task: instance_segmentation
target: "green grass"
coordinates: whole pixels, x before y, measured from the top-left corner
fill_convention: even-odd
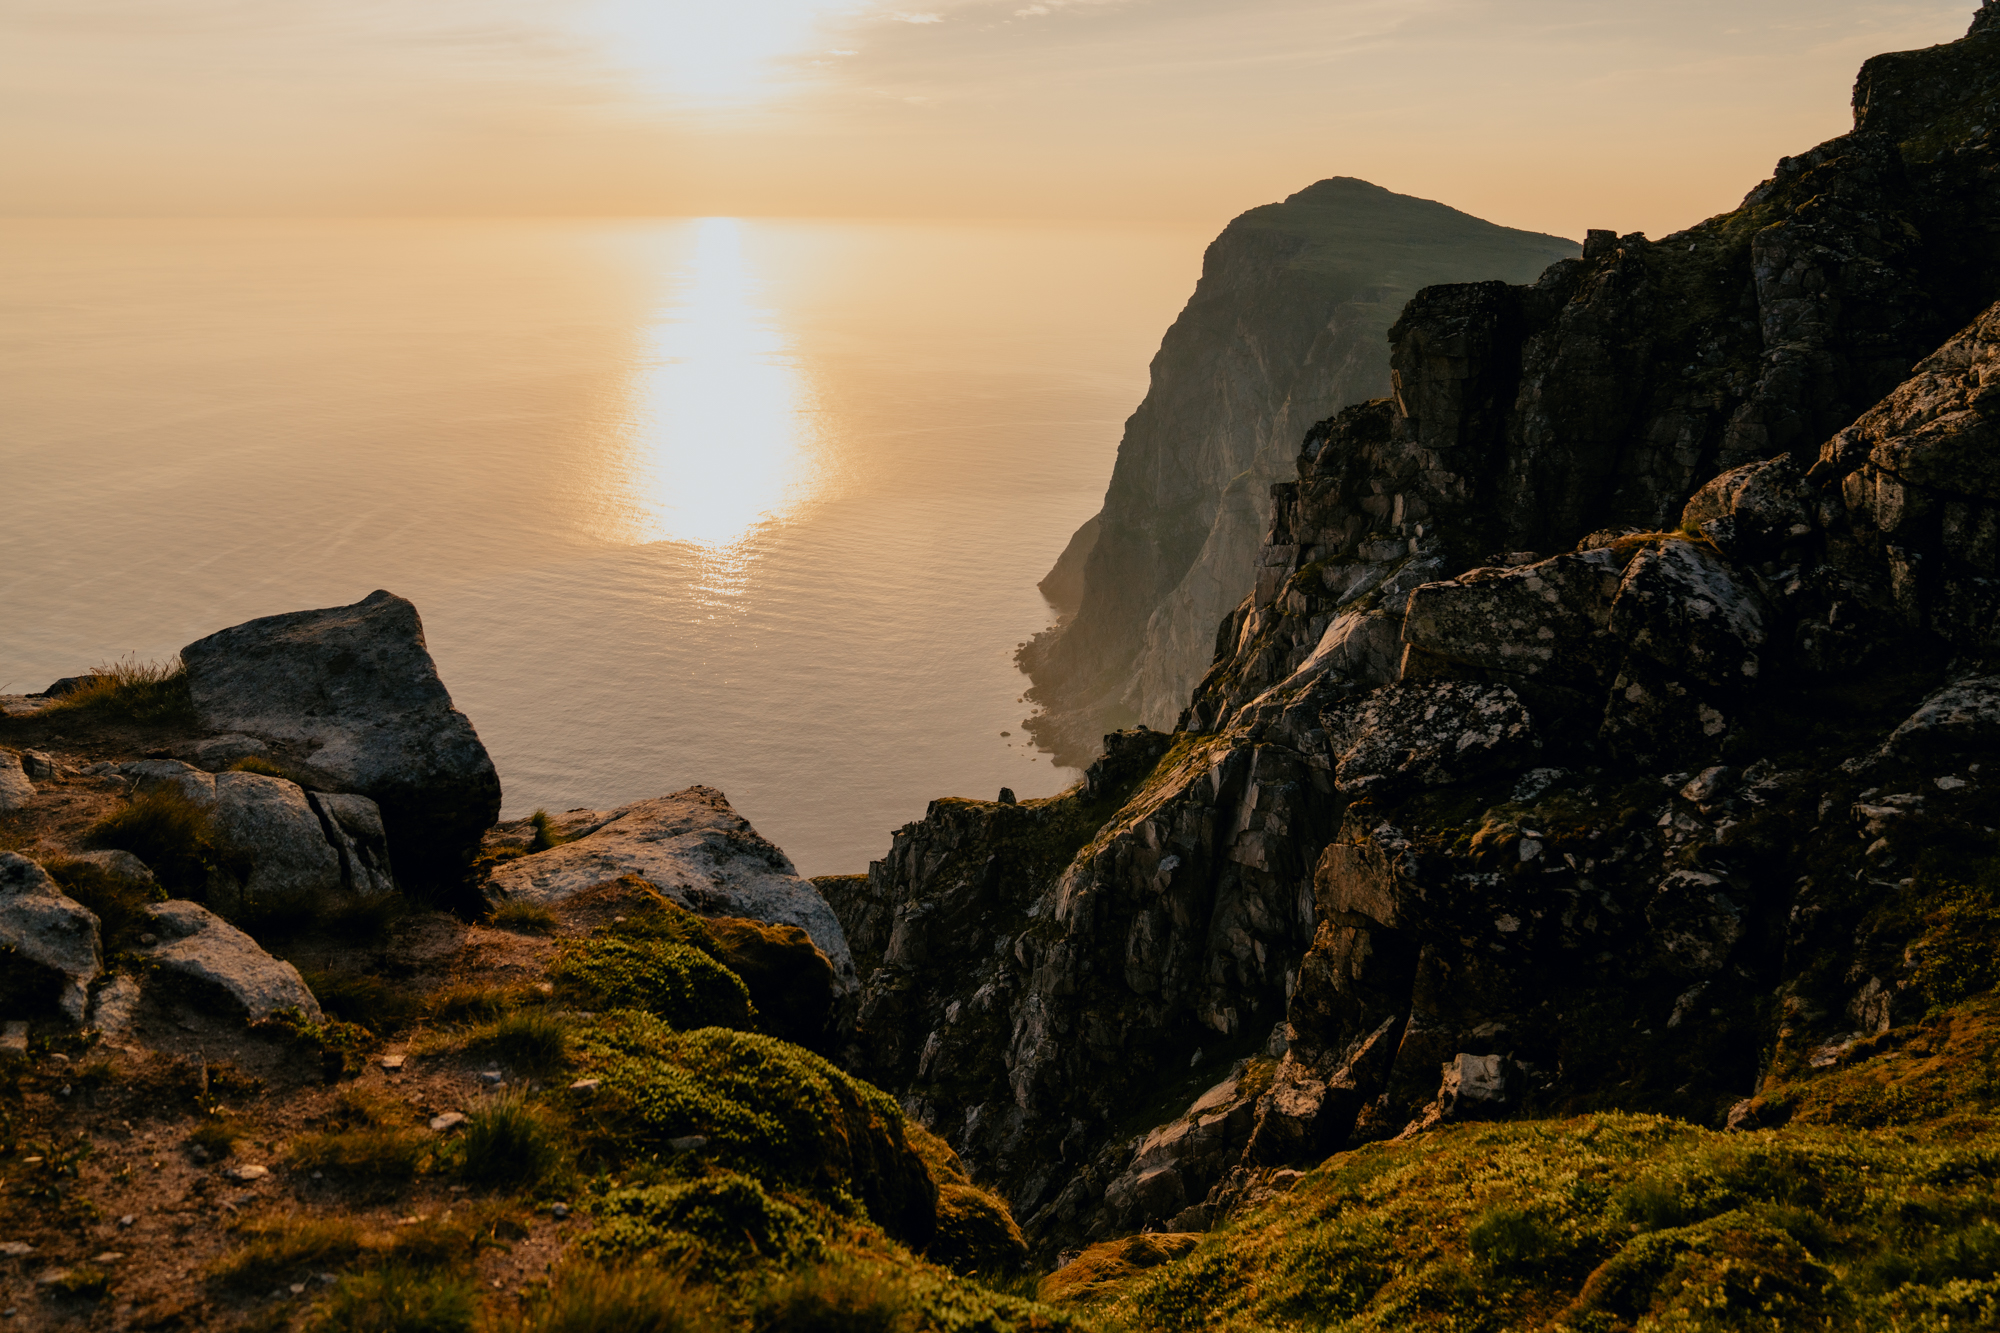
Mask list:
[[[529,845],[529,852],[534,853],[550,850],[567,840],[556,830],[552,819],[545,809],[537,808],[528,819],[535,832]]]
[[[294,1170],[335,1172],[349,1178],[368,1182],[377,1193],[389,1198],[410,1186],[432,1155],[433,1139],[423,1130],[398,1126],[367,1126],[301,1136],[292,1143],[286,1156]]]
[[[494,1188],[519,1188],[535,1184],[550,1174],[562,1160],[557,1131],[546,1116],[523,1098],[505,1094],[471,1113],[457,1140],[459,1171],[468,1181]]]
[[[204,898],[212,875],[222,864],[210,815],[206,809],[171,787],[160,787],[147,792],[100,820],[87,833],[84,840],[92,847],[130,852],[146,864],[169,894],[177,897]]]
[[[133,658],[93,668],[82,686],[42,710],[44,715],[63,711],[85,713],[99,717],[145,723],[192,725],[196,720],[184,667],[177,658],[162,662],[140,662]]]
[[[609,1269],[583,1263],[567,1267],[548,1292],[517,1317],[495,1324],[496,1333],[708,1333],[720,1324],[703,1293],[690,1289],[681,1278],[651,1269]]]
[[[408,1026],[424,1009],[423,1003],[405,988],[368,973],[309,971],[302,973],[303,979],[330,1019],[361,1025],[380,1037]]]
[[[490,1023],[514,1010],[539,1001],[542,997],[530,988],[514,986],[498,986],[480,983],[461,983],[436,990],[426,1001],[426,1011],[433,1020],[444,1024],[461,1025]]]
[[[506,1013],[497,1019],[474,1030],[469,1036],[468,1047],[499,1061],[503,1068],[517,1075],[543,1079],[551,1078],[564,1069],[570,1059],[569,1025],[562,1016],[544,1009],[526,1009]]]
[[[748,1030],[755,1022],[747,988],[739,977],[700,949],[668,939],[601,936],[581,941],[566,949],[550,973],[560,992],[581,1008],[592,1010],[634,1009],[646,1011],[681,1029],[723,1026]]]
[[[396,1263],[342,1279],[315,1327],[333,1333],[473,1333],[476,1317],[472,1283],[464,1276],[434,1273]]]
[[[581,1245],[586,1254],[604,1261],[646,1260],[673,1271],[696,1274],[709,1279],[766,1263],[792,1265],[825,1252],[814,1221],[793,1204],[770,1194],[759,1181],[739,1173],[723,1172],[692,1180],[645,1187],[611,1190],[596,1206],[597,1223]]]

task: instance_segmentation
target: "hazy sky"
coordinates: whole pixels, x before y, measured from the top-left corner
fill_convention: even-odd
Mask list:
[[[1964,32],[1973,0],[888,0],[0,0],[0,211],[23,214],[741,214],[1142,219],[1213,224],[1328,175],[1354,175],[1518,226],[1577,236],[1593,225],[1663,234],[1732,206],[1777,160],[1846,129],[1852,76],[1866,55],[1947,41]]]

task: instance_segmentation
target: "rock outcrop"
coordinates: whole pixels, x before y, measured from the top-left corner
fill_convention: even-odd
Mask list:
[[[181,977],[228,997],[253,1023],[289,1008],[309,1022],[323,1022],[321,1007],[293,965],[270,956],[251,938],[197,903],[176,899],[147,909],[160,942],[139,952],[153,968]]]
[[[1081,766],[1095,753],[1100,734],[1133,722],[1170,729],[1212,656],[1214,625],[1252,586],[1269,485],[1289,476],[1297,441],[1307,427],[1345,403],[1387,391],[1389,367],[1380,340],[1405,301],[1426,284],[1483,279],[1526,281],[1550,262],[1578,252],[1574,241],[1499,227],[1433,202],[1398,195],[1362,181],[1337,177],[1241,215],[1209,247],[1198,286],[1152,362],[1150,391],[1127,425],[1102,511],[1084,525],[1042,586],[1065,619],[1021,653],[1041,712],[1029,730],[1063,762]]]
[[[421,623],[411,602],[379,590],[354,605],[264,617],[212,634],[182,649],[193,704],[203,726],[242,751],[245,737],[262,745],[323,790],[364,795],[377,804],[398,872],[417,882],[447,880],[459,874],[498,815],[501,800],[498,776],[470,721],[454,708],[425,645]]]
[[[35,789],[24,768],[21,756],[8,749],[0,749],[0,814],[9,813],[24,806],[33,798]]]
[[[664,797],[634,803],[608,812],[571,811],[559,821],[565,841],[556,847],[501,863],[487,881],[487,894],[499,901],[553,902],[627,874],[640,878],[680,905],[707,916],[732,917],[796,927],[804,931],[832,965],[840,994],[851,994],[859,983],[841,923],[815,885],[799,876],[790,860],[732,809],[720,790],[692,787]]]
[[[0,851],[0,975],[4,975],[5,999],[33,1004],[51,1002],[72,1023],[82,1023],[86,1013],[89,987],[102,971],[99,920],[92,912],[65,896],[51,876],[36,862],[12,852]]]
[[[1721,1124],[1768,1072],[1883,1029],[1939,992],[1925,904],[1991,857],[1992,656],[2000,651],[2000,514],[1986,384],[2000,369],[2000,263],[1985,220],[2000,213],[1999,33],[1985,18],[1963,42],[1869,61],[1858,84],[1856,130],[1781,165],[1736,211],[1659,241],[1601,232],[1526,288],[1490,282],[1420,291],[1390,331],[1391,396],[1350,407],[1307,431],[1294,482],[1277,485],[1252,591],[1220,625],[1211,666],[1163,755],[1064,863],[1009,874],[1009,811],[941,801],[838,906],[883,961],[866,983],[856,1059],[1011,1200],[1045,1255],[1137,1225],[1200,1226],[1332,1148],[1466,1118],[1626,1105]],[[1145,1105],[1155,1127],[1202,1125],[1190,1064],[1249,1057],[1282,1013],[1285,1049],[1240,1134],[1133,1133]]]

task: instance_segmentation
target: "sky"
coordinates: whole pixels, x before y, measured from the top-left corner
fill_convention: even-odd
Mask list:
[[[1575,237],[1593,226],[1663,235],[1730,208],[1784,156],[1845,131],[1854,72],[1868,55],[1950,41],[1964,32],[1974,0],[953,0],[0,0],[0,213],[34,216],[743,216],[981,218],[1213,225],[1331,175],[1357,176],[1515,226]]]

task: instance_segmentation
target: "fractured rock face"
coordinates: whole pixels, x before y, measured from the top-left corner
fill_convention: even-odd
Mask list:
[[[1671,539],[1639,552],[1628,566],[1610,610],[1610,630],[1628,648],[1667,669],[1720,689],[1743,689],[1758,682],[1770,615],[1758,590],[1714,554],[1691,542]]]
[[[589,830],[550,850],[508,861],[492,872],[487,891],[499,899],[551,903],[623,875],[638,875],[678,903],[704,915],[737,917],[800,927],[832,964],[843,995],[859,985],[846,939],[832,909],[811,882],[801,879],[784,852],[762,838],[714,788],[691,787],[664,797],[638,802],[593,817],[580,826]]]
[[[1342,795],[1383,797],[1421,785],[1448,784],[1527,764],[1541,745],[1527,710],[1508,686],[1452,682],[1413,681],[1382,688],[1325,720],[1330,742],[1352,737],[1335,767],[1335,785]]]
[[[1592,550],[1555,557],[1519,568],[1474,570],[1451,581],[1428,584],[1412,593],[1403,631],[1404,640],[1417,652],[1452,663],[1523,677],[1593,681],[1599,676],[1597,647],[1606,629],[1621,574],[1618,557],[1609,550]]]
[[[79,1025],[85,1018],[89,985],[101,972],[99,920],[92,912],[62,894],[54,879],[36,862],[12,852],[0,851],[0,951],[59,975],[57,1002],[65,1016]]]
[[[327,789],[361,794],[377,802],[399,869],[423,877],[448,874],[469,859],[500,810],[500,785],[491,761],[468,719],[454,708],[426,647],[415,606],[383,590],[349,606],[263,617],[210,635],[183,649],[191,694],[200,719],[211,731],[255,738],[280,750],[290,762],[324,779]]]
[[[147,911],[162,942],[141,952],[153,965],[220,989],[243,1008],[251,1022],[266,1018],[282,1009],[297,1009],[309,1022],[320,1022],[325,1018],[317,1001],[293,964],[272,958],[252,938],[198,904],[180,899],[152,906]]]
[[[1913,714],[1893,731],[1883,747],[1883,753],[1914,759],[1940,758],[1957,755],[2000,755],[2000,676],[1970,676],[1953,682],[1932,693]]]
[[[0,748],[0,814],[9,813],[26,805],[35,796],[35,789],[24,770],[21,757],[10,749]]]

